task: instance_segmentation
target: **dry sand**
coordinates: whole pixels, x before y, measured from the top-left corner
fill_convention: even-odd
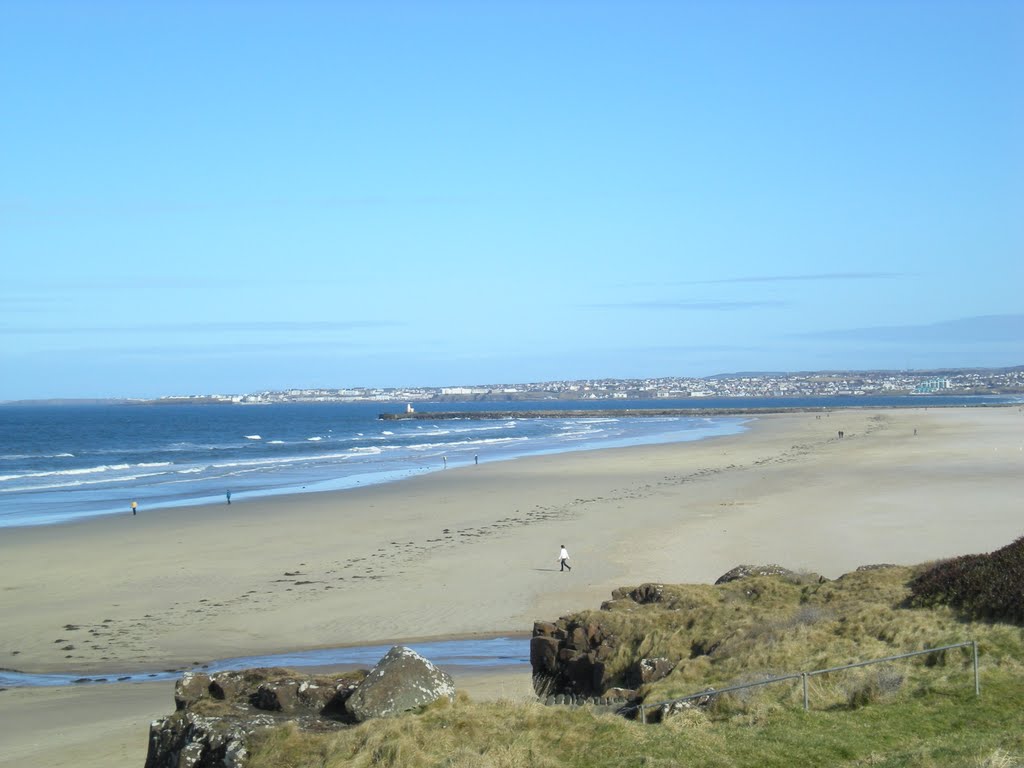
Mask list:
[[[709,583],[738,563],[774,563],[835,577],[862,564],[885,562],[908,564],[997,548],[1024,534],[1019,500],[1024,497],[1024,415],[1018,407],[848,411],[760,416],[743,435],[688,443],[585,452],[486,463],[364,489],[253,500],[237,497],[234,504],[147,512],[50,527],[4,530],[0,538],[2,612],[0,666],[34,672],[110,673],[162,669],[253,653],[431,637],[530,631],[532,622],[599,605],[615,587],[649,581]],[[0,766],[70,764],[72,757],[103,749],[101,765],[142,765],[148,720],[173,708],[170,683],[50,690],[21,690],[0,692]],[[481,696],[526,695],[528,674],[466,676],[468,690]],[[572,554],[573,572],[559,574],[556,557],[563,542]],[[90,726],[112,737],[89,742]]]

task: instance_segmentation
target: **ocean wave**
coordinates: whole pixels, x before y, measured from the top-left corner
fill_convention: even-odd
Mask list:
[[[56,470],[40,472],[23,473],[7,475],[0,475],[0,482],[5,481],[33,478],[38,478],[68,475],[73,476],[126,470],[130,468],[131,464],[118,464],[114,465],[103,465],[94,467],[63,470]]]
[[[326,461],[353,458],[353,453],[347,453],[322,454],[311,456],[298,456],[244,460],[214,463],[209,466],[216,469],[226,469],[238,467],[270,467],[274,466],[301,463],[314,463],[320,461]]]
[[[377,446],[357,446],[350,449],[351,453],[363,455],[379,455],[384,452],[384,448]]]
[[[312,442],[317,442],[323,440],[323,437],[319,436],[314,436],[306,438],[307,441]]]
[[[52,454],[8,454],[0,455],[0,460],[7,461],[20,461],[32,459],[72,458],[74,458],[75,454],[67,452]]]
[[[74,488],[81,488],[89,486],[131,483],[140,480],[158,477],[169,474],[165,472],[158,472],[154,473],[146,473],[77,480],[66,482],[52,482],[22,486],[0,487],[0,493],[38,492]]]
[[[261,436],[257,434],[253,435],[244,435],[245,439],[252,440],[262,440]]]
[[[412,445],[404,446],[404,449],[420,452],[434,449],[451,448],[463,446],[472,446],[504,444],[527,441],[531,438],[523,436],[521,437],[509,437],[474,440],[467,440],[447,442],[414,444]]]
[[[285,441],[281,440],[272,440],[266,444],[275,445],[285,444]]]

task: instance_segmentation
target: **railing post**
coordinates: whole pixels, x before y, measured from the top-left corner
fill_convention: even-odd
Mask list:
[[[977,640],[972,641],[973,655],[974,676],[975,692],[976,696],[980,696],[980,679],[979,672],[978,653]]]
[[[805,712],[809,710],[808,687],[808,676],[806,672],[802,672],[801,675],[802,679],[803,693],[803,707]]]

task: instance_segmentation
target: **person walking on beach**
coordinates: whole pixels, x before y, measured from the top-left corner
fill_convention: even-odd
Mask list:
[[[560,552],[558,558],[560,565],[560,571],[571,570],[571,567],[568,562],[570,557],[564,544],[560,546]]]
[[[136,515],[138,506],[137,501],[133,500],[131,503],[131,507],[132,515]]]
[[[232,496],[230,489],[226,491],[226,501],[229,506],[231,503],[231,494]]]

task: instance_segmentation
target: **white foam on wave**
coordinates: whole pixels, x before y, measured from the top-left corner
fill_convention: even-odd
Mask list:
[[[0,493],[11,493],[29,491],[34,492],[73,488],[82,488],[95,485],[121,483],[128,483],[166,475],[166,472],[155,472],[113,476],[90,479],[83,479],[64,482],[50,482],[25,486],[12,486],[0,488]]]
[[[55,454],[8,454],[0,455],[0,460],[11,461],[19,461],[29,459],[69,458],[75,458],[74,454],[66,452]]]
[[[109,472],[112,471],[122,471],[130,468],[131,464],[117,464],[115,465],[102,465],[94,467],[63,470],[58,470],[39,472],[23,473],[7,475],[0,475],[0,481],[6,481],[31,478],[39,478],[55,476],[67,476],[84,475]]]
[[[260,435],[256,434],[257,435],[244,435],[245,439],[252,440],[262,440],[262,438]]]
[[[282,440],[271,440],[273,441],[268,441],[268,444],[275,445],[283,444],[286,442]]]
[[[390,436],[394,435],[394,432],[386,430],[382,430],[381,434],[383,435]]]
[[[300,463],[310,463],[322,461],[353,458],[351,452],[330,454],[321,454],[313,456],[298,456],[274,458],[265,458],[242,461],[227,462],[212,464],[211,467],[218,469],[228,469],[240,467],[268,467]]]
[[[441,448],[450,448],[462,446],[468,446],[489,445],[528,441],[528,437],[522,436],[520,437],[508,437],[445,442],[416,444],[405,446],[405,449],[415,451],[423,451]]]
[[[314,437],[309,437],[308,436],[307,441],[315,442],[320,441],[323,439],[321,436],[312,436]]]

